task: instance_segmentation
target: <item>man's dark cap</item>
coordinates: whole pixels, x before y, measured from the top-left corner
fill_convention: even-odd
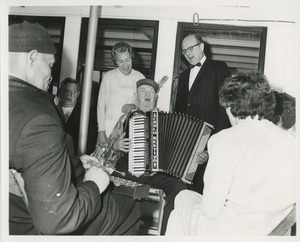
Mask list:
[[[148,79],[141,79],[135,84],[137,84],[137,88],[138,88],[143,85],[147,85],[153,87],[156,93],[158,91],[159,87],[159,86],[154,80]]]
[[[56,54],[56,48],[47,31],[44,27],[37,23],[31,23],[25,22],[20,24],[13,24],[9,26],[9,52],[29,52],[33,50],[36,50],[41,53],[48,54]]]

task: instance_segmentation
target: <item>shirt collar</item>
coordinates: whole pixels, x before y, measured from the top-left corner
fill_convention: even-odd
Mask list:
[[[202,59],[200,61],[202,67],[203,65],[206,60],[206,56],[204,55]]]

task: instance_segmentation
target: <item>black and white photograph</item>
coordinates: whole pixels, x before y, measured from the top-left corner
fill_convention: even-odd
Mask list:
[[[299,147],[297,125],[300,70],[300,2],[296,0],[198,0],[182,1],[154,0],[150,2],[131,0],[44,1],[26,0],[5,0],[0,3],[1,55],[0,109],[1,113],[1,240],[5,242],[32,241],[226,241],[299,241],[298,205],[299,197]]]

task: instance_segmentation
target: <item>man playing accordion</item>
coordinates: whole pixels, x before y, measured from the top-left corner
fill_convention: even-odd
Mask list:
[[[123,178],[135,181],[155,187],[164,191],[165,195],[165,202],[163,219],[162,221],[161,234],[164,234],[169,215],[174,207],[174,197],[181,191],[188,188],[187,184],[183,183],[180,179],[163,173],[159,173],[148,176],[142,175],[138,177],[128,173],[128,154],[132,141],[126,135],[126,131],[128,128],[128,118],[132,112],[128,112],[120,117],[108,139],[108,148],[110,155],[109,159],[112,166],[115,166],[116,170],[127,173]],[[155,110],[158,98],[159,84],[152,80],[148,79],[142,79],[137,82],[137,90],[135,94],[136,98],[137,109],[146,112]],[[199,162],[206,161],[206,156],[202,154],[198,154]],[[119,177],[119,173],[115,172],[111,174]]]

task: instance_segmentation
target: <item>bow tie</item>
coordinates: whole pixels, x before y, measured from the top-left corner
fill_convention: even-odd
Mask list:
[[[202,63],[198,63],[194,65],[190,65],[190,67],[191,69],[195,67],[195,66],[199,66],[200,68],[201,64]]]

